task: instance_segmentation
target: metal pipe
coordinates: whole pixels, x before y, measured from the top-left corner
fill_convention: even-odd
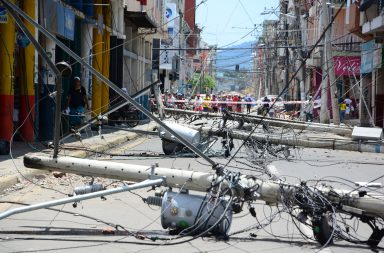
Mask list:
[[[6,218],[15,214],[27,212],[50,207],[69,203],[73,203],[84,200],[99,197],[105,196],[109,195],[123,192],[137,189],[157,185],[161,185],[165,179],[160,178],[158,179],[148,180],[138,183],[121,187],[100,191],[66,198],[45,202],[21,207],[8,210],[0,214],[0,220]]]
[[[163,123],[160,119],[151,114],[151,112],[146,109],[127,94],[126,94],[116,85],[108,79],[104,77],[101,73],[96,70],[89,64],[82,59],[82,58],[72,51],[59,40],[38,23],[37,23],[27,15],[16,5],[12,4],[5,0],[0,0],[8,9],[12,9],[33,25],[48,38],[56,42],[56,44],[60,47],[74,59],[81,64],[87,68],[98,78],[105,83],[110,87],[118,94],[123,97],[134,105],[138,109],[145,114],[145,115],[153,120],[175,136],[180,142],[211,164],[215,170],[218,164],[196,147],[192,145],[181,136],[175,132],[169,127]]]

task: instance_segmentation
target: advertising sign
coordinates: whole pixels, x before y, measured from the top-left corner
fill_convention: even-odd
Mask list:
[[[175,33],[175,26],[176,20],[175,20],[178,15],[176,5],[175,3],[167,3],[166,6],[165,15],[165,19],[167,24],[168,30],[168,36],[170,37],[174,37]]]
[[[372,72],[373,68],[373,55],[375,48],[375,44],[374,40],[371,40],[371,41],[364,43],[361,44],[361,73],[364,74]]]
[[[4,7],[0,5],[0,23],[8,23],[8,16],[7,11]]]
[[[339,76],[344,75],[360,75],[361,60],[360,56],[337,56],[333,57],[333,59],[334,63],[335,75]]]
[[[161,50],[160,51],[160,55],[159,60],[160,58],[160,64],[159,68],[161,69],[172,70],[172,59],[176,52],[175,50],[167,50],[168,48],[172,48],[172,44],[173,45],[171,40],[166,40],[162,39],[161,42],[160,46]]]

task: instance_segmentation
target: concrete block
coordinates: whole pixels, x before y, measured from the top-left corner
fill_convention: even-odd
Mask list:
[[[352,140],[376,140],[374,141],[382,140],[383,138],[383,129],[381,128],[376,128],[360,127],[356,127],[356,125],[353,129],[352,134]]]

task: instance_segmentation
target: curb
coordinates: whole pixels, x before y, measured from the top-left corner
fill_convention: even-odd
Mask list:
[[[102,135],[104,138],[100,140],[100,136],[94,136],[90,138],[83,140],[82,144],[75,143],[75,145],[70,145],[74,143],[69,143],[63,144],[68,146],[82,148],[86,147],[93,150],[97,150],[99,152],[103,152],[120,145],[124,143],[137,138],[139,134],[120,130],[115,132]],[[24,178],[31,179],[40,175],[46,176],[51,173],[49,171],[43,170],[23,168],[23,172],[21,176],[19,173],[4,176],[0,177],[0,194],[6,189],[11,187],[19,182]],[[69,155],[75,157],[81,158],[85,158],[90,156],[95,153],[91,151],[81,150],[70,151],[66,150],[61,150],[58,155]],[[154,130],[157,128],[157,124],[153,122],[149,122],[149,123],[135,127],[135,129],[146,130]]]

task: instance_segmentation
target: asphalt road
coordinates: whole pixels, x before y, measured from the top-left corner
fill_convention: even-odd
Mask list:
[[[40,210],[15,215],[0,221],[0,252],[155,252],[318,252],[372,252],[367,246],[340,241],[336,241],[331,245],[323,249],[315,240],[304,238],[288,215],[280,212],[284,207],[270,207],[261,202],[254,203],[257,219],[249,214],[247,204],[243,208],[243,212],[234,215],[230,231],[231,237],[226,241],[211,237],[196,238],[186,237],[176,240],[159,240],[140,239],[135,235],[146,235],[158,238],[171,238],[161,226],[159,207],[151,207],[144,203],[142,199],[155,193],[149,189],[141,189],[134,191],[108,196],[106,200],[95,199],[79,202],[76,208],[69,204],[55,207],[55,210]],[[353,181],[370,181],[384,174],[384,156],[379,154],[313,149],[296,149],[291,151],[290,160],[277,160],[272,163],[277,167],[279,176],[288,182],[298,183],[302,180],[316,180],[325,179],[334,181],[334,185],[349,187]],[[36,181],[36,185],[26,182],[22,189],[1,196],[0,212],[17,205],[6,202],[36,203],[64,197],[73,191],[73,187],[89,182],[91,178],[70,175],[58,179],[50,177]],[[157,162],[162,167],[200,171],[211,171],[211,167],[203,159],[193,157],[181,158],[114,156],[107,154],[97,154],[94,158],[126,163],[149,165]],[[148,137],[132,141],[125,146],[117,147],[109,152],[116,154],[144,153],[148,155],[153,152],[161,152],[161,141],[156,137]],[[245,174],[260,175],[243,164],[250,155],[242,150],[237,160],[232,162],[228,168],[239,171]],[[361,239],[365,239],[371,234],[368,226],[364,223],[351,221],[351,229],[357,229]],[[109,185],[116,186],[121,184],[109,179],[97,179],[94,181]],[[312,238],[312,233],[308,228],[304,228],[303,232]],[[384,185],[384,179],[382,177],[374,181]],[[58,190],[59,192],[41,188],[40,185]],[[214,160],[225,163],[224,159],[215,158]],[[202,194],[191,191],[191,194]],[[235,141],[235,147],[240,144]],[[214,147],[220,149],[219,144]],[[119,232],[114,231],[115,226]],[[380,246],[384,246],[382,241]]]

